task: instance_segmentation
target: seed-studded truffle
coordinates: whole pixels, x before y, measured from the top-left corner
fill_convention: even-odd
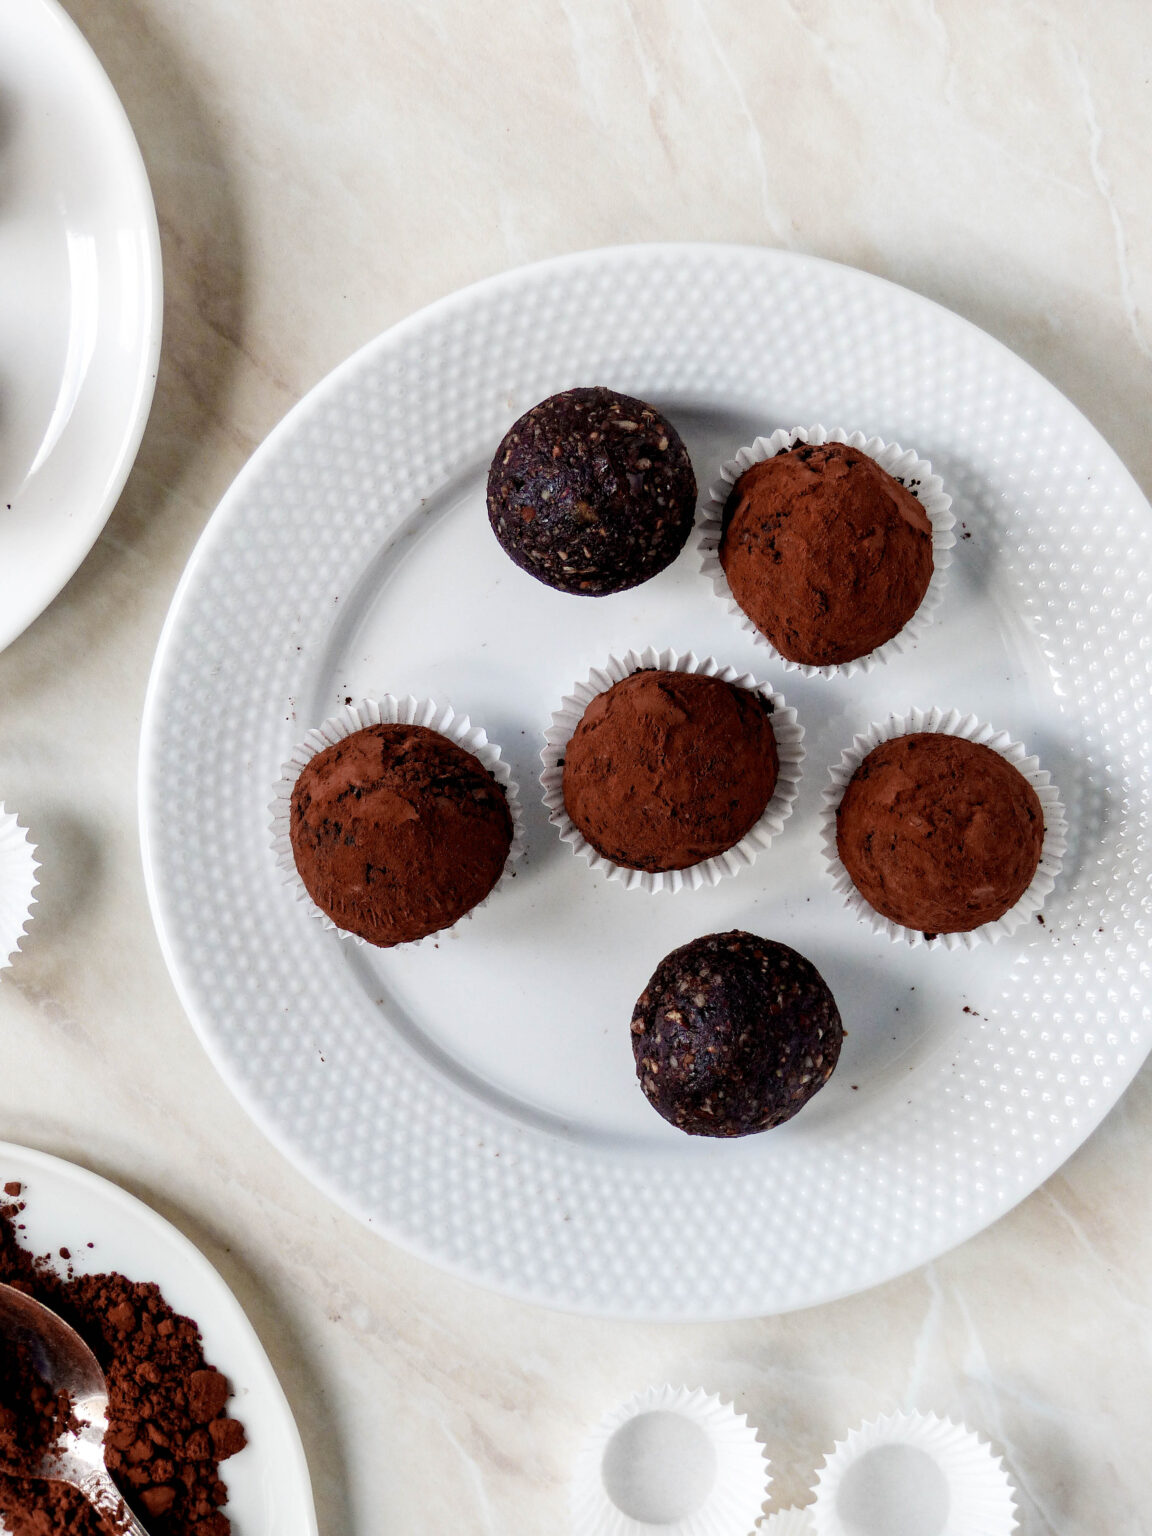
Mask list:
[[[570,818],[591,845],[618,865],[650,871],[683,869],[721,853],[739,841],[759,819],[773,794],[778,774],[778,756],[771,720],[771,704],[761,693],[700,674],[641,669],[591,700],[568,744],[563,771],[564,804]]]
[[[1010,762],[989,747],[942,733],[914,733],[881,743],[868,754],[850,781],[837,812],[837,848],[841,861],[861,895],[881,914],[897,923],[930,934],[968,931],[1002,917],[1027,890],[1039,863],[1044,837],[1043,810],[1032,785]]]
[[[417,939],[452,925],[485,898],[502,874],[513,836],[512,820],[504,790],[474,756],[438,732],[416,725],[382,724],[361,729],[316,754],[299,774],[291,798],[291,838],[296,867],[310,896],[337,926],[383,948]]]
[[[637,1076],[648,1100],[666,1120],[690,1134],[735,1137],[771,1128],[791,1118],[828,1080],[837,1063],[844,1033],[833,995],[811,962],[788,946],[738,930],[701,937],[671,952],[662,960],[637,1003],[631,1025]]]
[[[752,466],[736,481],[725,508],[719,558],[736,602],[784,658],[811,666],[838,665],[863,656],[893,638],[913,616],[927,591],[934,567],[931,522],[916,497],[865,453],[838,442],[819,446],[803,444]]]
[[[568,593],[601,596],[634,587],[667,567],[683,548],[695,517],[696,483],[686,448],[674,428],[653,406],[602,387],[575,388],[547,398],[516,421],[499,446],[489,472],[487,494],[488,518],[499,542],[516,564],[545,584]]]

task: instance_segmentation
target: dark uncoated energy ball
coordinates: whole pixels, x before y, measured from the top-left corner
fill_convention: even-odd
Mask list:
[[[786,945],[736,930],[702,937],[669,953],[660,963],[636,1005],[631,1026],[637,1076],[650,1103],[667,1121],[690,1134],[734,1138],[771,1128],[791,1118],[823,1086],[836,1066],[843,1037],[842,1021],[830,990],[810,961]]]
[[[602,387],[577,388],[549,397],[518,419],[500,444],[490,468],[487,489],[488,518],[498,540],[515,564],[548,586],[571,594],[601,596],[635,587],[672,563],[687,540],[695,516],[696,482],[686,448],[671,424],[649,404]]]

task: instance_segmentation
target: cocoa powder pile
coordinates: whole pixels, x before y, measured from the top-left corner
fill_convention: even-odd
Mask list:
[[[224,1412],[231,1391],[226,1377],[206,1362],[197,1324],[170,1309],[156,1284],[131,1281],[119,1274],[59,1274],[47,1257],[33,1256],[18,1241],[21,1185],[9,1182],[0,1201],[0,1280],[33,1295],[75,1328],[95,1354],[106,1376],[109,1396],[105,1462],[123,1496],[155,1536],[229,1536],[231,1524],[222,1510],[228,1495],[217,1464],[245,1445],[244,1428]],[[68,1400],[56,1401],[32,1371],[6,1359],[0,1369],[0,1460],[17,1467],[34,1467],[44,1447],[67,1424]],[[13,1536],[108,1536],[108,1530],[80,1495],[65,1485],[0,1475],[0,1516]]]
[[[0,1465],[33,1465],[47,1452],[72,1421],[71,1404],[66,1393],[55,1394],[39,1374],[25,1345],[21,1343],[6,1343],[0,1359]]]

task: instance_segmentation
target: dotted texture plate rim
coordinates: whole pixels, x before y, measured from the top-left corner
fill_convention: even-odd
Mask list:
[[[432,305],[368,344],[313,390],[268,437],[223,499],[185,571],[158,649],[145,714],[141,753],[141,832],[150,901],[166,959],[183,1003],[215,1064],[267,1135],[309,1177],[361,1220],[440,1266],[523,1298],[590,1314],[656,1318],[723,1318],[780,1312],[852,1293],[916,1266],[982,1229],[1040,1184],[1090,1133],[1130,1081],[1150,1046],[1146,927],[1152,899],[1149,817],[1152,739],[1144,708],[1152,683],[1152,513],[1133,480],[1095,430],[1054,388],[994,339],[937,305],[881,279],[818,259],[749,247],[657,245],[584,252],[495,277]],[[787,339],[801,338],[828,400],[795,398],[797,417],[842,414],[845,400],[874,400],[872,428],[911,443],[947,440],[954,465],[971,451],[992,483],[997,559],[1075,723],[1085,780],[1109,795],[1101,845],[1074,861],[1070,895],[1090,919],[1081,948],[1042,949],[1021,964],[1013,1007],[973,1020],[948,1058],[929,1061],[900,1095],[879,1094],[817,1136],[780,1135],[769,1160],[619,1152],[509,1115],[379,1029],[368,1052],[358,1038],[359,994],[348,976],[319,967],[268,895],[268,856],[259,789],[244,789],[255,762],[274,782],[286,741],[281,703],[300,682],[300,655],[325,644],[338,572],[357,574],[410,509],[490,454],[510,422],[508,406],[590,378],[663,403],[753,413],[770,390],[765,372],[802,368]],[[347,1062],[323,1075],[300,1068],[306,1019],[320,1009]],[[323,543],[304,537],[323,518]]]

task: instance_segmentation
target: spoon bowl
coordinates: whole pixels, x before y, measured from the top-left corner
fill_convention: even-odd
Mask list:
[[[1,1465],[0,1470],[20,1478],[29,1476],[67,1483],[79,1490],[113,1528],[130,1536],[148,1536],[145,1529],[130,1510],[105,1467],[104,1440],[107,1429],[107,1385],[99,1362],[78,1334],[48,1307],[13,1287],[0,1283],[0,1340],[24,1345],[38,1373],[53,1392],[68,1394],[76,1427],[67,1429],[41,1458],[34,1471]]]

